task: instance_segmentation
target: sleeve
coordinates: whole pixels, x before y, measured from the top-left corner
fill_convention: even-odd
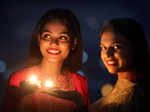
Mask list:
[[[73,78],[74,76],[75,88],[84,98],[85,105],[86,103],[89,107],[90,102],[88,90],[88,79],[78,74],[74,74]]]
[[[88,79],[86,77],[83,82],[81,83],[83,83],[82,86],[84,94],[83,94],[85,98],[85,102],[89,107],[90,102],[88,88]]]

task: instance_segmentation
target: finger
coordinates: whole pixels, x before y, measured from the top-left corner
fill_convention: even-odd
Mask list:
[[[26,81],[24,80],[20,82],[20,87],[24,87],[26,85]]]

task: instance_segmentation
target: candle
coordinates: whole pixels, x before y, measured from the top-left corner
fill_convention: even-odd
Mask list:
[[[42,84],[41,85],[41,80],[38,80],[37,76],[33,75],[31,76],[30,76],[28,80],[30,84],[34,84],[38,86],[40,89],[41,87],[43,88],[47,87],[45,88],[50,88],[54,86],[52,81],[50,80],[44,80],[46,81],[42,80]]]
[[[40,89],[41,87],[41,81],[39,80],[38,79],[35,75],[31,75],[33,76],[30,76],[29,80],[28,80],[30,84],[34,84],[38,86]]]

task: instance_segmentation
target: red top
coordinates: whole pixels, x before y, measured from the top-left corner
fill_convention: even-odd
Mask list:
[[[19,95],[20,97],[19,85],[21,81],[26,80],[31,76],[31,71],[30,71],[26,69],[24,70],[23,70],[16,72],[12,74],[9,80],[9,83],[5,98],[3,109],[3,112],[13,112],[13,110],[15,111],[18,104],[20,100],[19,97],[20,99]],[[89,105],[89,98],[88,89],[87,78],[84,77],[76,73],[72,73],[67,76],[63,75],[60,75],[59,80],[59,85],[61,86],[65,86],[62,88],[65,88],[66,87],[70,90],[75,90],[81,94],[84,98],[84,100],[85,104]],[[34,97],[36,96],[36,94],[31,96],[33,97],[31,98],[35,104],[37,103],[36,100],[38,98]],[[71,88],[70,83],[70,81],[71,79],[74,86],[74,88]],[[67,84],[64,83],[68,83],[68,86],[68,88]],[[13,90],[13,94],[9,94],[12,93]],[[34,106],[36,105],[31,104]],[[10,88],[11,86],[11,90]],[[58,98],[57,100],[59,100]]]

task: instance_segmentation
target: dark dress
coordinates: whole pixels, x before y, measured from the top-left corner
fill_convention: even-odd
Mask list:
[[[93,104],[91,106],[89,110],[91,111],[89,112],[143,112],[144,108],[144,92],[140,85],[138,83],[134,83],[125,79],[119,79],[115,85],[111,93],[106,96],[103,97],[97,101]]]

